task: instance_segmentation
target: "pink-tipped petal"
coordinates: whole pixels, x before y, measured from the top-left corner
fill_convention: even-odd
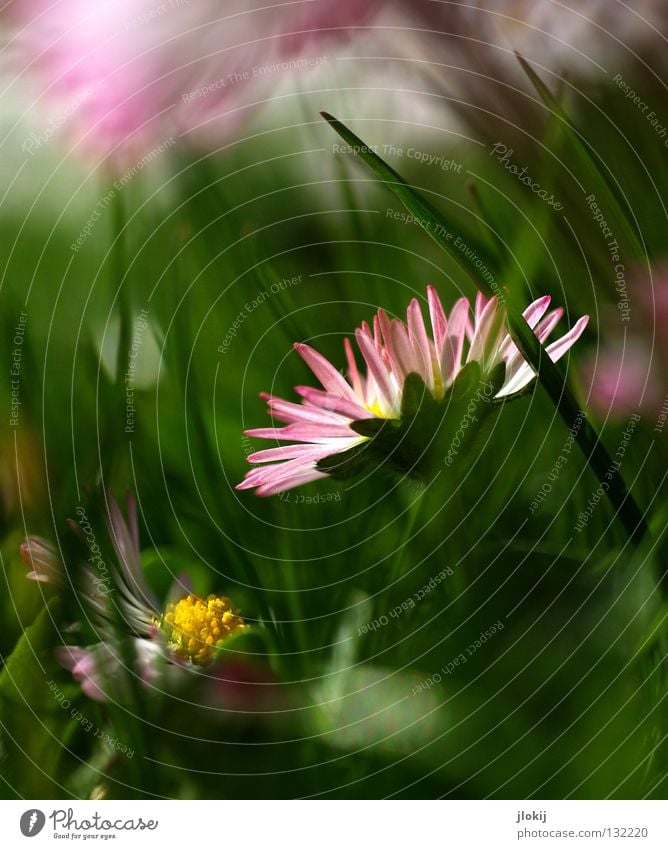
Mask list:
[[[30,580],[51,584],[54,588],[62,585],[64,576],[62,566],[55,547],[44,538],[37,536],[28,536],[20,546],[20,553],[25,564],[32,570],[25,576]]]
[[[384,310],[378,309],[377,318],[384,347],[388,355],[384,360],[390,369],[399,380],[403,380],[405,376],[408,372],[405,371],[399,354],[395,348],[392,336],[392,323]]]
[[[26,574],[26,578],[29,580],[42,583],[50,583],[50,579],[46,574],[37,572],[36,571],[32,571]]]
[[[488,300],[482,292],[478,291],[476,295],[475,301],[474,312],[474,325],[478,325],[482,317],[483,312],[488,303]]]
[[[557,325],[563,316],[565,311],[560,307],[551,312],[544,318],[540,322],[535,329],[534,332],[538,339],[542,343],[548,338],[552,331]]]
[[[73,678],[79,683],[84,694],[92,700],[102,702],[107,701],[109,696],[104,687],[103,675],[99,667],[100,656],[104,655],[106,675],[115,676],[117,671],[114,667],[114,660],[105,649],[105,644],[101,643],[89,650],[77,647],[63,647],[56,650],[56,658],[60,664],[71,672]]]
[[[310,468],[293,474],[292,476],[285,478],[280,481],[259,487],[256,494],[260,497],[268,497],[317,480],[328,477],[328,475],[314,468]]]
[[[306,402],[318,408],[329,412],[333,412],[351,419],[363,418],[369,413],[358,399],[352,401],[335,396],[321,390],[310,387],[302,386],[296,386],[295,391],[304,398]]]
[[[126,603],[129,617],[134,621],[149,622],[159,609],[158,602],[146,581],[141,563],[138,535],[136,524],[136,513],[129,526],[124,519],[117,502],[111,494],[107,492],[107,515],[106,520],[109,533],[118,561],[118,569],[114,571],[115,583]],[[129,501],[130,508],[134,509],[133,501]],[[132,529],[133,520],[136,526]]]
[[[388,408],[394,408],[396,403],[396,392],[392,385],[391,379],[386,366],[379,355],[371,338],[361,330],[356,330],[356,337],[360,350],[375,381],[385,403]]]
[[[112,642],[100,642],[88,648],[82,648],[75,646],[63,646],[56,650],[56,656],[59,663],[71,672],[73,678],[79,683],[84,694],[92,700],[103,702],[111,700],[116,701],[126,698],[130,691],[128,679],[131,675],[144,684],[154,681],[164,660],[164,653],[161,645],[156,640],[133,638],[131,648],[134,661],[134,668],[128,668],[125,664],[124,655],[119,646]]]
[[[374,316],[373,323],[373,340],[375,344],[377,350],[381,356],[383,351],[382,340],[382,334],[379,317],[378,313]]]
[[[476,323],[470,349],[467,358],[467,362],[477,361],[483,363],[485,370],[491,367],[496,350],[497,337],[504,321],[504,311],[499,306],[497,298],[493,297],[485,305]]]
[[[536,376],[533,369],[515,348],[515,352],[506,360],[507,364],[506,378],[504,384],[497,397],[508,397],[526,388]],[[571,330],[558,340],[544,349],[555,363],[580,337],[588,324],[589,316],[582,316]],[[545,317],[533,331],[542,343],[556,326],[563,315],[563,309],[557,308]]]
[[[307,422],[317,424],[346,424],[347,418],[331,411],[320,408],[309,407],[280,399],[276,398],[272,398],[268,402],[273,417],[278,419],[287,423],[300,422]]]
[[[296,343],[295,348],[321,383],[325,390],[348,400],[355,401],[355,395],[351,387],[343,377],[325,357],[306,344]]]
[[[418,372],[428,387],[433,391],[434,383],[432,345],[427,334],[423,316],[419,303],[416,298],[410,302],[407,312],[407,320],[410,340],[419,370]]]
[[[112,543],[119,561],[128,575],[130,575],[137,581],[143,578],[141,570],[139,548],[131,531],[123,516],[116,500],[111,494],[107,492],[107,523]]]
[[[533,329],[544,315],[549,307],[551,300],[551,295],[545,295],[535,301],[524,310],[523,315],[529,326]]]
[[[530,365],[523,360],[510,379],[507,375],[503,386],[496,396],[498,398],[508,397],[526,388],[535,378],[535,373]]]
[[[332,453],[332,445],[323,446],[322,444],[318,445],[311,443],[303,443],[261,450],[248,456],[248,461],[253,464],[260,463],[271,463],[279,461],[292,460],[299,459],[313,461],[327,456]],[[355,438],[352,431],[348,433],[348,438]]]
[[[336,438],[350,438],[355,434],[348,425],[313,424],[303,423],[294,423],[281,428],[262,428],[245,431],[245,435],[255,438],[268,439],[283,441],[324,442]],[[365,415],[360,418],[370,418],[370,412],[365,410]]]
[[[589,316],[582,316],[576,323],[571,330],[559,339],[547,346],[546,351],[554,362],[558,361],[575,343],[583,333],[588,324]]]
[[[280,438],[306,442],[323,442],[340,438],[350,438],[355,435],[348,424],[315,425],[309,424],[299,424],[295,423],[287,426],[283,430],[283,436]],[[364,418],[368,418],[371,415],[367,412]]]
[[[364,399],[364,389],[361,377],[358,368],[353,349],[349,339],[345,337],[344,342],[344,348],[348,365],[350,379],[355,393],[358,399]]]
[[[427,292],[430,315],[436,350],[439,355],[442,350],[448,324],[442,303],[434,287],[428,285]],[[467,303],[467,312],[468,310],[468,301]]]
[[[402,322],[396,320],[391,323],[389,333],[391,340],[391,349],[393,361],[396,365],[395,372],[399,378],[403,379],[412,372],[421,373],[422,369],[422,365],[419,359],[415,354],[413,346],[411,344],[408,333]]]
[[[460,370],[465,338],[469,315],[469,303],[467,299],[462,298],[457,301],[452,310],[447,325],[447,329],[440,355],[440,367],[444,388],[448,387],[453,382]]]
[[[506,384],[508,384],[517,372],[525,363],[521,353],[508,334],[498,351],[500,355],[506,363]],[[534,329],[534,333],[541,343],[547,339],[562,317],[564,313],[563,308],[559,307],[549,313],[539,321],[538,325]]]
[[[248,472],[241,484],[237,485],[236,489],[276,487],[281,485],[284,481],[307,471],[314,470],[317,461],[343,450],[343,448],[327,447],[319,446],[317,450],[313,451],[308,455],[301,456],[278,463],[255,468]]]

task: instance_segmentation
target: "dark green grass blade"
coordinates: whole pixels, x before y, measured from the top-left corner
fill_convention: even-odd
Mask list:
[[[608,211],[612,226],[619,229],[620,234],[637,259],[642,259],[646,253],[628,211],[617,197],[611,187],[597,159],[597,155],[579,133],[558,101],[547,86],[519,53],[516,52],[516,56],[525,74],[546,106],[563,124],[565,137],[582,172],[581,176],[587,180],[587,190],[596,195],[600,205]]]
[[[445,215],[434,208],[431,203],[421,196],[393,169],[342,123],[326,112],[321,112],[322,116],[350,146],[354,148],[361,158],[375,173],[399,198],[409,210],[419,224],[473,281],[478,288],[487,285],[479,273],[474,262],[470,261],[463,252],[454,245],[455,237],[459,237],[461,241],[469,244],[475,254],[474,259],[479,259],[489,268],[495,266],[488,252],[480,245],[472,243],[470,238],[466,238],[457,225],[447,219]]]

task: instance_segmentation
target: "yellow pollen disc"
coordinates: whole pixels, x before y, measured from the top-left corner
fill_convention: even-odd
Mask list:
[[[434,389],[433,394],[438,401],[444,397],[444,388],[443,380],[440,368],[435,362],[433,365]]]
[[[231,607],[229,598],[209,595],[205,601],[191,594],[176,603],[169,604],[163,618],[163,627],[167,630],[170,647],[174,653],[198,665],[204,665],[211,660],[216,649],[222,645],[225,638],[235,631],[246,627],[244,622]]]
[[[373,404],[365,404],[364,406],[375,416],[379,418],[388,418],[381,410],[377,401]]]

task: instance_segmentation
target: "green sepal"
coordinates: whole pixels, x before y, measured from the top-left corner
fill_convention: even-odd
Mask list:
[[[481,382],[482,378],[480,366],[478,362],[474,361],[464,365],[446,394],[444,399],[445,403],[449,403],[453,401],[459,402],[469,397]]]
[[[453,441],[457,441],[458,468],[465,458],[469,460],[480,440],[481,426],[500,408],[490,402],[503,384],[505,377],[505,364],[501,363],[483,378],[479,362],[471,362],[464,367],[442,399],[437,400],[417,372],[407,375],[403,388],[400,419],[366,419],[350,424],[353,430],[366,438],[365,442],[342,453],[325,458],[317,463],[317,469],[337,479],[349,479],[372,468],[388,470],[426,482],[443,470],[445,459],[452,450]],[[465,432],[465,440],[456,438],[460,431]]]
[[[331,455],[320,460],[316,464],[316,468],[337,480],[348,480],[360,473],[367,467],[370,457],[369,450],[370,442],[366,442],[359,445],[356,445],[344,452]]]
[[[435,410],[439,405],[422,379],[417,373],[410,373],[405,378],[402,395],[401,416],[402,420],[411,420],[415,418],[418,413],[423,413],[428,409]]]
[[[364,419],[353,422],[350,425],[351,429],[361,436],[372,438],[376,437],[384,428],[386,428],[390,420],[378,418],[372,418],[368,419]]]
[[[494,400],[497,394],[503,386],[506,376],[506,366],[505,362],[498,363],[486,378],[486,382],[491,388],[491,400]]]

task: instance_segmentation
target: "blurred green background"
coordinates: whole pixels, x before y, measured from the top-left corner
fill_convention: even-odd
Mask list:
[[[269,500],[234,490],[259,442],[243,437],[243,429],[268,425],[261,390],[294,400],[293,386],[314,381],[291,344],[306,340],[343,369],[342,340],[380,307],[397,316],[432,283],[447,306],[476,289],[418,227],[393,217],[401,203],[350,154],[335,151],[338,139],[317,113],[320,108],[339,114],[369,144],[398,146],[454,161],[451,169],[385,150],[385,159],[457,224],[468,243],[492,251],[481,210],[514,256],[502,279],[527,302],[547,292],[565,309],[568,327],[584,312],[592,316],[588,332],[566,359],[570,383],[583,407],[589,391],[583,363],[623,333],[611,256],[585,197],[600,192],[592,171],[575,152],[572,132],[527,90],[515,95],[535,136],[514,125],[455,134],[448,100],[434,107],[434,125],[406,127],[401,114],[367,118],[336,93],[304,93],[300,120],[284,120],[273,104],[255,134],[213,152],[167,151],[155,172],[138,174],[107,207],[98,206],[111,186],[109,178],[54,159],[7,187],[2,218],[1,359],[10,364],[21,312],[28,314],[21,348],[19,425],[2,429],[2,628],[0,632],[3,796],[13,797],[354,797],[663,797],[666,791],[665,480],[668,452],[655,411],[643,409],[620,472],[649,521],[651,533],[635,546],[604,501],[581,533],[574,528],[598,482],[576,446],[555,481],[549,477],[569,435],[542,387],[508,405],[484,438],[464,480],[454,475],[426,489],[379,472],[363,480],[318,482]],[[145,574],[163,599],[174,576],[189,571],[197,592],[229,594],[254,629],[225,653],[232,679],[251,683],[220,686],[203,672],[175,692],[149,691],[123,705],[91,703],[52,658],[77,612],[73,599],[52,599],[46,617],[44,585],[27,583],[17,547],[28,532],[59,541],[68,551],[67,520],[84,503],[103,537],[103,519],[94,506],[101,487],[137,493]],[[609,77],[564,86],[560,101],[610,184],[644,252],[614,224],[628,278],[649,281],[668,251],[664,198],[668,187],[665,144]],[[127,434],[123,384],[117,381],[120,314],[149,315],[137,359],[134,431]],[[141,748],[131,759],[103,745],[53,699],[50,680],[98,727]],[[489,153],[497,142],[565,207],[557,215]],[[613,455],[629,419],[613,410],[589,413]],[[665,97],[663,82],[630,69],[626,78],[658,110]],[[631,293],[632,329],[660,347],[666,325],[644,321]],[[415,606],[402,605],[444,569],[448,575]],[[101,215],[78,252],[71,248],[96,207]],[[469,655],[465,650],[499,621],[502,626]],[[529,507],[548,480],[553,487],[533,513]],[[4,382],[2,404],[10,411],[10,386]],[[467,661],[442,671],[463,653]]]

